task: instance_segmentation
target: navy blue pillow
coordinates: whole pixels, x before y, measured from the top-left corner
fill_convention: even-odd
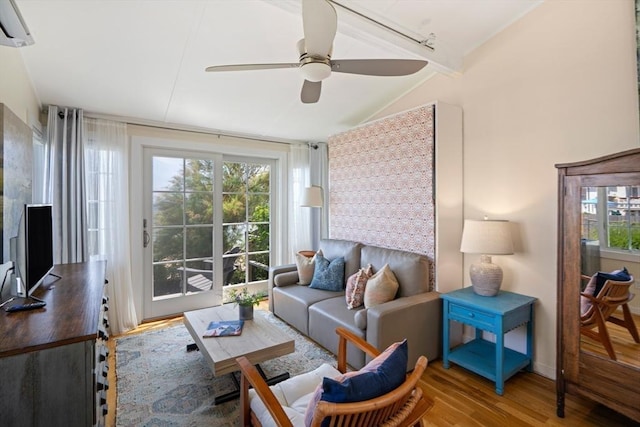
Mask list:
[[[323,386],[322,400],[335,403],[343,403],[363,401],[384,395],[400,386],[406,379],[408,352],[407,339],[399,343],[392,344],[389,348],[359,371],[346,374],[341,378],[337,379],[323,378]]]
[[[320,253],[315,254],[315,264],[313,277],[309,287],[311,288],[332,291],[343,291],[344,281],[345,262],[343,257],[337,258],[330,262]]]
[[[604,285],[607,280],[622,281],[629,281],[631,278],[629,273],[625,266],[622,270],[617,270],[611,273],[598,272],[596,279],[596,285],[594,295],[597,296],[600,292]]]

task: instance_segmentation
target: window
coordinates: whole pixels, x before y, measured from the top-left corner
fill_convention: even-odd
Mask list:
[[[613,187],[582,187],[582,238],[588,241],[598,241],[601,248],[614,250],[635,252],[640,251],[640,186],[617,186]]]

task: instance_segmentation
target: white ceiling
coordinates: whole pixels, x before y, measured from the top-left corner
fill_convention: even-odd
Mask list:
[[[19,48],[41,103],[84,108],[87,113],[124,118],[131,122],[154,124],[278,140],[321,141],[334,134],[356,126],[412,88],[439,72],[455,75],[461,71],[464,56],[539,4],[543,0],[338,0],[343,4],[418,39],[426,39],[431,32],[436,35],[433,52],[389,33],[337,6],[338,28],[332,57],[336,59],[383,58],[430,59],[430,64],[417,74],[405,77],[375,77],[333,73],[323,84],[320,100],[315,104],[302,104],[299,99],[302,80],[297,69],[204,73],[206,66],[249,63],[298,62],[296,43],[303,35],[300,0],[15,0],[35,40],[35,45]]]

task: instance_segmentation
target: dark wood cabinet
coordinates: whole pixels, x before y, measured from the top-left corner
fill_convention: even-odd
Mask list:
[[[62,278],[56,280],[50,275],[34,295],[44,300],[47,304],[43,309],[11,313],[0,311],[0,370],[2,377],[0,384],[0,413],[2,426],[103,426],[106,413],[107,366],[105,341],[108,337],[108,323],[105,312],[108,308],[105,292],[105,274],[106,262],[97,262],[57,265],[52,272]]]
[[[628,360],[613,360],[604,353],[590,351],[580,334],[580,306],[581,276],[583,233],[583,197],[585,188],[609,188],[623,186],[640,187],[640,149],[634,149],[587,161],[556,165],[559,174],[558,249],[558,265],[557,280],[558,284],[557,317],[557,410],[560,417],[564,416],[565,393],[577,394],[591,399],[609,407],[639,422],[640,419],[640,344],[631,345],[631,349],[637,349],[637,358],[634,353]],[[609,211],[606,198],[604,211]],[[630,257],[639,256],[636,252],[631,252]]]

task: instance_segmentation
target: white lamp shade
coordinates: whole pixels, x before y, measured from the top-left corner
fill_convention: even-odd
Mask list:
[[[491,220],[465,220],[461,244],[460,251],[464,253],[471,253],[491,255],[508,255],[514,253],[513,245],[511,235],[511,229],[509,221]]]
[[[311,187],[306,187],[302,195],[301,202],[301,207],[323,207],[323,203],[322,188],[318,186],[313,186]]]

